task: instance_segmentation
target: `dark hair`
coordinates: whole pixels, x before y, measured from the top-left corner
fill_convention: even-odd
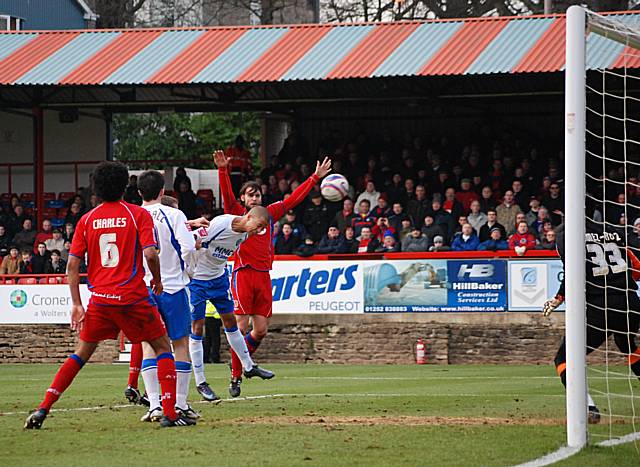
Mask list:
[[[106,161],[101,163],[93,170],[93,187],[95,192],[98,197],[107,202],[111,202],[119,200],[123,195],[128,184],[129,176],[126,166],[119,162]]]
[[[165,180],[162,174],[155,170],[147,170],[138,177],[137,183],[137,187],[144,201],[151,201],[157,199],[165,184]]]
[[[488,209],[487,210],[487,215],[492,212],[496,214],[497,214],[497,213],[496,209],[492,208]]]
[[[369,205],[371,205],[370,201],[367,199],[362,199],[359,204],[362,204],[364,202],[368,204]]]
[[[26,248],[20,251],[20,254],[27,254],[31,255],[31,253],[32,253],[30,249]]]
[[[61,254],[61,253],[58,249],[54,249],[51,251],[51,255],[57,254],[59,257]]]
[[[245,195],[247,191],[256,191],[261,192],[261,187],[257,182],[253,181],[248,181],[243,184],[240,189],[239,194],[240,196]]]

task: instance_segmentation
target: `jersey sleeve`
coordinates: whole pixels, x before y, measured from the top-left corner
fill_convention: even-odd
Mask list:
[[[139,239],[142,249],[145,249],[149,247],[158,247],[156,237],[154,233],[154,225],[153,220],[149,212],[144,209],[140,209],[137,218]]]
[[[240,203],[237,200],[233,192],[232,186],[227,167],[222,167],[218,169],[219,183],[223,202],[224,212],[228,214],[242,215],[244,213],[244,209]]]
[[[73,236],[72,243],[69,253],[69,255],[74,256],[80,259],[84,260],[87,251],[86,226],[85,218],[83,216],[77,224],[75,232]]]

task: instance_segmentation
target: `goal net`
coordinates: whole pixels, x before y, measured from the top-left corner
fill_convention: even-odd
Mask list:
[[[566,212],[565,253],[567,348],[567,429],[569,446],[580,447],[587,443],[607,445],[633,441],[640,447],[640,358],[638,327],[640,320],[640,300],[636,299],[636,280],[640,278],[640,266],[634,265],[633,256],[640,257],[640,16],[630,14],[600,15],[572,6],[567,15],[566,107],[565,123],[566,163],[565,207]],[[599,424],[587,426],[587,408],[591,396],[602,416]],[[579,209],[579,199],[584,199],[585,210]]]

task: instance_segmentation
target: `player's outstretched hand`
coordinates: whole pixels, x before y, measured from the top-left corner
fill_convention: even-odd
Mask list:
[[[83,305],[73,305],[71,312],[71,324],[70,326],[72,330],[80,332],[82,328],[85,315],[85,311]]]
[[[156,282],[152,281],[152,292],[155,293],[153,294],[158,296],[162,294],[163,290],[163,286],[162,282]]]
[[[322,179],[324,177],[332,170],[331,167],[331,160],[329,157],[325,157],[322,163],[321,164],[318,160],[315,172],[315,173],[318,177]]]
[[[200,218],[192,220],[188,220],[187,223],[191,228],[192,230],[204,227],[208,227],[210,223],[206,218],[202,217],[200,217]]]
[[[542,313],[543,311],[543,316],[547,317],[548,316],[559,307],[562,303],[562,301],[556,298],[547,301],[543,304]]]
[[[226,156],[225,155],[223,150],[215,150],[213,154],[214,161],[217,167],[221,168],[229,166],[230,158]]]

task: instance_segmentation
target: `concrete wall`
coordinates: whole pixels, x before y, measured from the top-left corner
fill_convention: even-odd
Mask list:
[[[44,145],[46,162],[102,160],[106,159],[106,123],[99,113],[81,114],[75,123],[59,123],[59,112],[49,110],[44,112]],[[33,163],[33,128],[30,114],[21,115],[0,111],[0,163]],[[72,164],[62,166],[46,166],[45,191],[74,191],[75,181]],[[33,166],[12,168],[12,191],[17,193],[26,192],[33,192]],[[79,176],[79,185],[83,186],[88,183],[88,175],[94,166],[85,165],[80,167]],[[0,192],[8,192],[7,168],[0,166]]]

